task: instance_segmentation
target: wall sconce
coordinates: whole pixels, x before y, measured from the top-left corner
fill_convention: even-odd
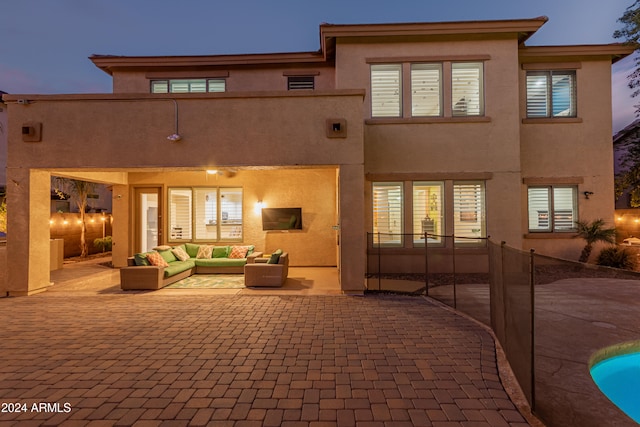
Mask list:
[[[262,209],[266,207],[266,204],[261,200],[260,200],[256,202],[254,208],[254,212],[256,215],[260,215],[262,211]]]
[[[589,199],[591,195],[595,194],[594,193],[590,191],[584,191],[583,193],[586,199]]]

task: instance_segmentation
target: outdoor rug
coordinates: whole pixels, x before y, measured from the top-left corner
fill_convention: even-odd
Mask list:
[[[196,274],[165,287],[165,289],[169,288],[190,289],[236,289],[245,288],[244,283],[244,274]]]

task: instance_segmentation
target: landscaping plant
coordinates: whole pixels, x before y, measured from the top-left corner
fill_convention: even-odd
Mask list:
[[[635,269],[635,255],[625,248],[621,248],[613,245],[612,247],[604,248],[599,254],[595,263],[602,266],[631,270]]]
[[[80,241],[81,257],[86,257],[88,254],[88,246],[86,240],[86,228],[85,215],[88,204],[88,195],[95,190],[95,183],[72,179],[57,177],[54,178],[56,185],[54,190],[63,201],[66,197],[66,192],[76,196],[76,203],[80,214],[81,228]]]
[[[103,252],[112,250],[112,236],[106,236],[103,238],[98,238],[94,239],[93,243],[95,247],[99,249]]]
[[[586,243],[579,258],[579,262],[587,263],[593,249],[593,245],[598,242],[615,244],[616,231],[615,227],[606,229],[604,220],[600,218],[589,222],[580,220],[576,222],[577,233],[576,237],[584,239]]]

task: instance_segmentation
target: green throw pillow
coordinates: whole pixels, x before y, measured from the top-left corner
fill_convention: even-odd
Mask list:
[[[188,243],[185,244],[185,249],[188,254],[191,258],[196,258],[197,256],[200,245],[196,244]]]
[[[146,256],[148,252],[144,252],[146,253],[136,253],[134,256],[134,262],[136,266],[149,266],[151,265]]]
[[[168,263],[174,262],[178,260],[177,259],[176,257],[170,249],[166,250],[160,250],[158,251],[164,260]]]
[[[230,250],[230,246],[214,246],[213,252],[212,254],[212,258],[227,258],[229,254]]]
[[[277,249],[279,250],[274,251],[271,256],[267,262],[267,264],[278,264],[280,256],[281,256],[283,252],[282,249]]]

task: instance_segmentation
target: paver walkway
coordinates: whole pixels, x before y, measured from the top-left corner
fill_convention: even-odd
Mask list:
[[[497,376],[495,349],[491,336],[479,326],[420,297],[382,296],[243,296],[193,292],[193,294],[143,293],[91,295],[87,294],[45,293],[29,297],[0,299],[0,410],[0,425],[108,426],[112,425],[165,426],[377,426],[492,427],[529,425],[511,403]]]

